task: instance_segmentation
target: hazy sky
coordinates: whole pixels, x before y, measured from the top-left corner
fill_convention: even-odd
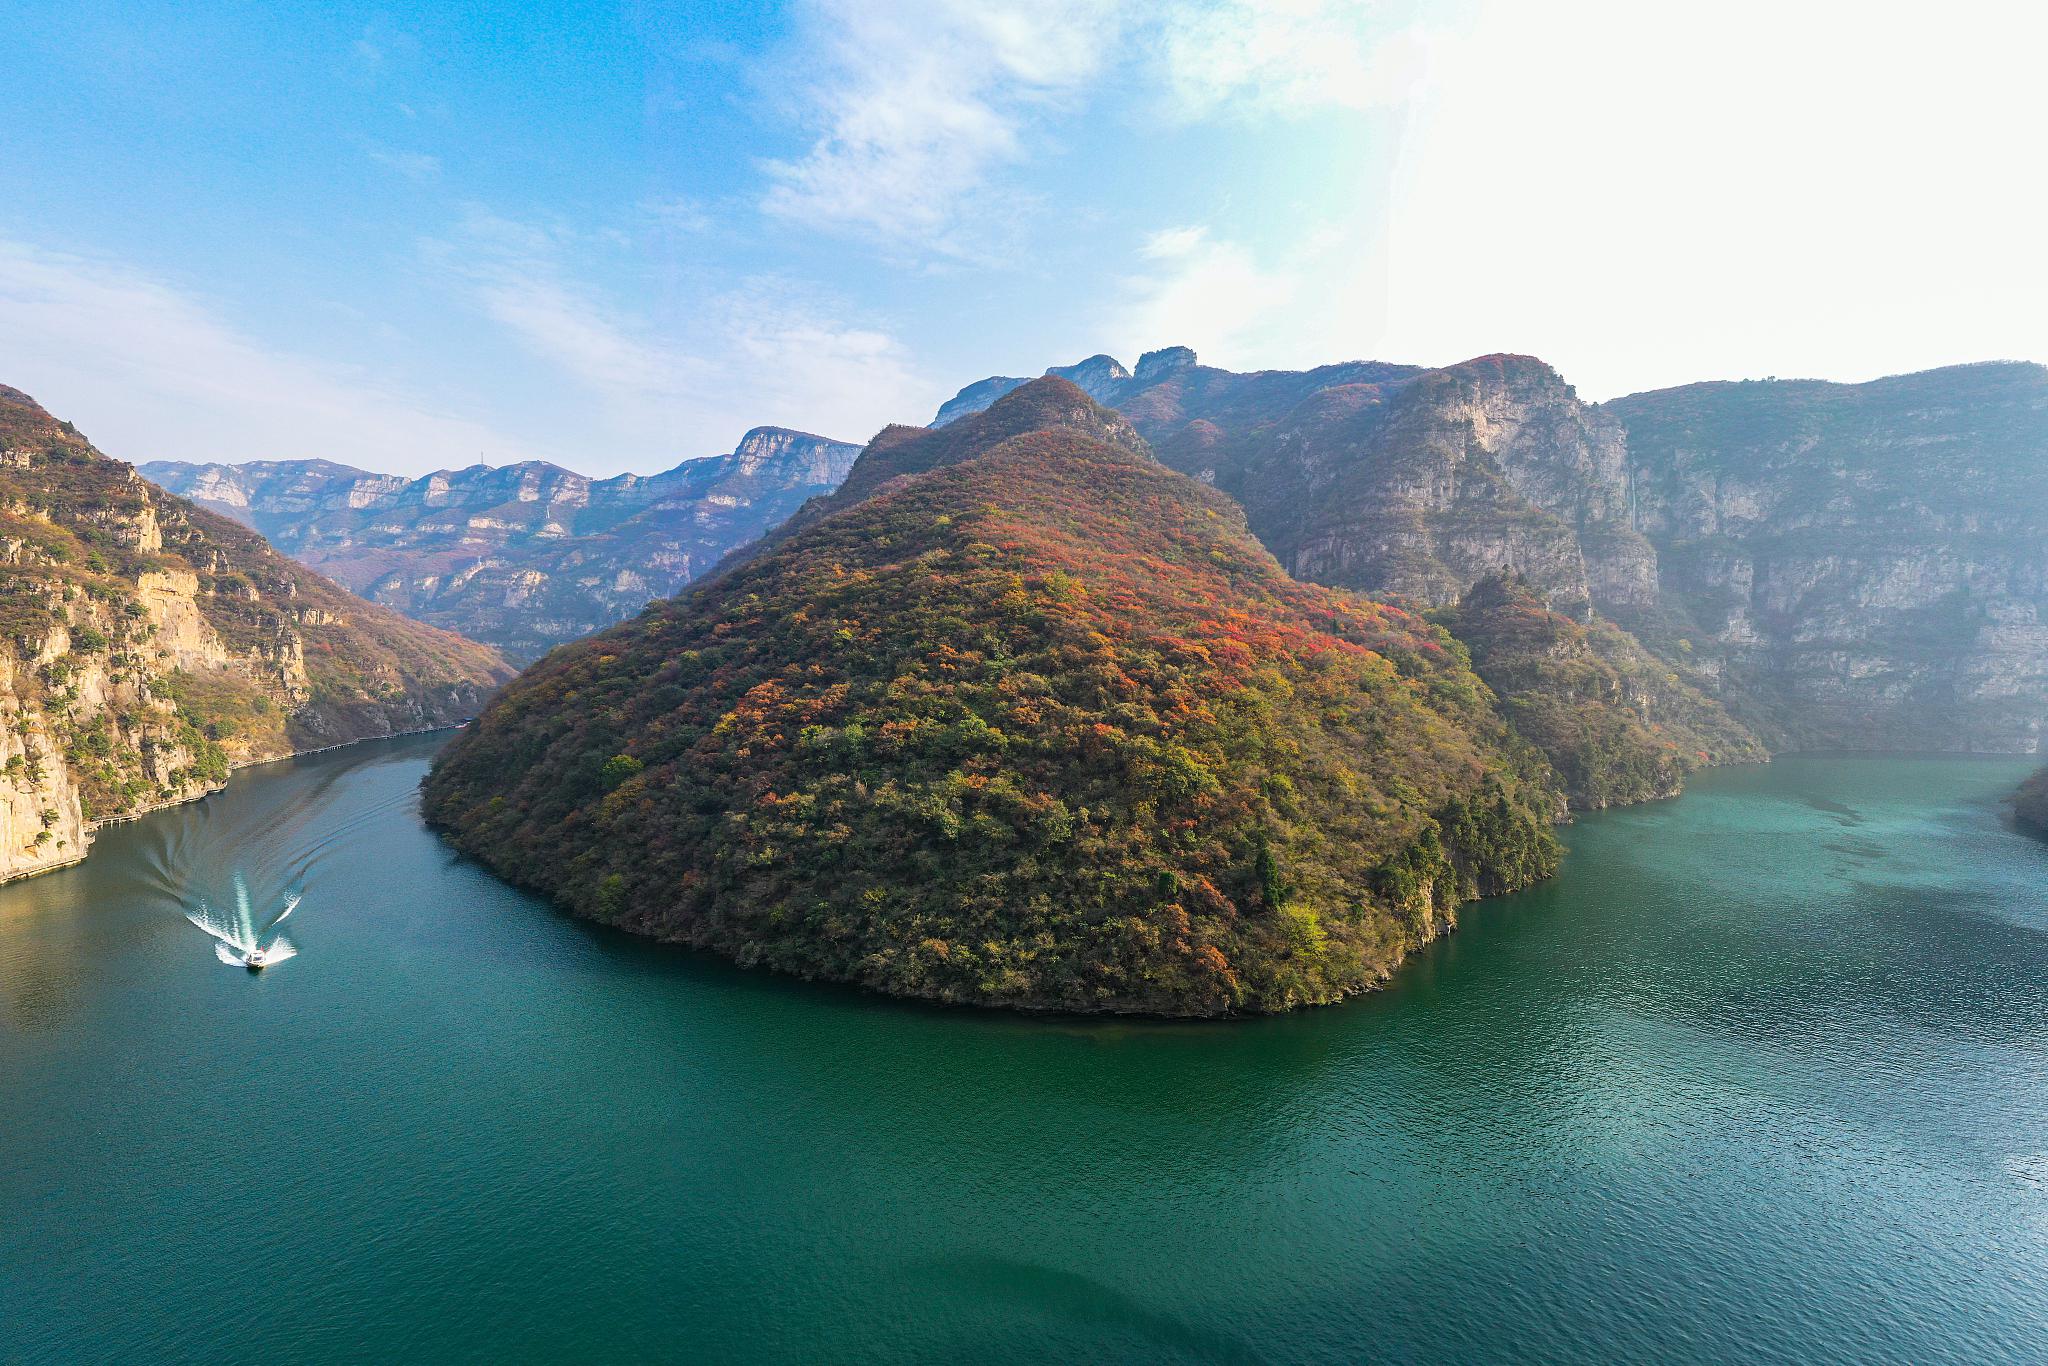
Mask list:
[[[1398,1],[822,0],[763,6],[538,1],[390,6],[0,0],[0,374],[126,460],[325,457],[400,472],[538,456],[601,474],[729,449],[747,426],[774,422],[862,440],[887,420],[917,420],[972,378],[1179,343],[1232,368],[1290,366],[1364,357],[1435,364],[1502,349],[1542,355],[1592,398],[1703,378],[1806,375],[1849,379],[1980,358],[2048,359],[2047,7],[2034,3],[1567,0]]]

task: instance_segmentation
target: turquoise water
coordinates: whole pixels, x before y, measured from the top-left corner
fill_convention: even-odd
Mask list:
[[[215,799],[107,831],[85,866],[0,889],[0,1361],[498,1361],[580,1359],[1019,1361],[2039,1360],[2048,1357],[2048,848],[2012,832],[2000,805],[2025,763],[1936,759],[1800,759],[1707,775],[1685,799],[1582,821],[1563,875],[1537,892],[1468,909],[1464,928],[1371,999],[1287,1018],[1211,1025],[1043,1020],[912,1007],[756,974],[573,923],[452,856],[418,825],[413,793],[435,739],[372,745],[245,773]],[[296,958],[258,977],[222,964],[181,912],[188,897],[228,898],[239,873],[259,909],[301,886]]]

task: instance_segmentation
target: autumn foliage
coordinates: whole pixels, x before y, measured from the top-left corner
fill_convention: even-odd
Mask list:
[[[1769,757],[1760,742],[1715,702],[1697,691],[1612,624],[1596,619],[1582,623],[1547,606],[1528,582],[1505,573],[1480,580],[1456,608],[1433,614],[1469,650],[1474,668],[1498,696],[1508,723],[1548,757],[1574,807],[1594,809],[1676,795],[1689,772],[1708,764],[1761,761]]]
[[[1526,885],[1555,867],[1546,768],[1500,723],[1490,696],[1440,629],[1399,609],[1290,580],[1249,534],[1234,503],[1151,460],[1139,443],[1097,439],[1122,424],[1110,413],[1032,430],[1022,405],[1089,401],[1061,380],[1021,388],[984,414],[979,444],[954,428],[943,456],[881,480],[751,561],[617,628],[554,652],[520,678],[444,754],[426,788],[426,812],[459,846],[587,916],[791,972],[958,1003],[1199,1015],[1274,1010],[1332,1000],[1376,982],[1471,897]]]

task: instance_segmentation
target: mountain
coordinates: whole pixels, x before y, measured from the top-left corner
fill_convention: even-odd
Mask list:
[[[129,466],[105,456],[19,391],[0,385],[0,714],[0,880],[82,858],[95,825],[219,788],[232,766],[360,739],[458,722],[475,715],[488,691],[512,672],[494,651],[364,602],[280,555],[252,531],[148,484]]]
[[[986,451],[1014,436],[1057,429],[1152,458],[1142,439],[1127,420],[1100,405],[1071,381],[1029,386],[1029,392],[1001,401],[1028,383],[1020,380],[988,407],[965,415],[950,423],[921,428],[891,423],[870,442],[838,487],[807,501],[794,515],[762,537],[736,549],[726,562],[728,567],[753,558],[835,512],[858,503],[892,480],[958,463]],[[1051,371],[1046,378],[1063,380],[1065,376]],[[1083,370],[1087,362],[1068,370]]]
[[[1703,765],[1768,760],[1768,749],[1721,707],[1648,652],[1626,632],[1599,618],[1582,623],[1547,607],[1526,582],[1513,575],[1493,575],[1471,588],[1456,608],[1431,614],[1469,651],[1473,668],[1498,696],[1512,728],[1539,748],[1554,767],[1574,808],[1595,809],[1677,795],[1688,773]]]
[[[733,549],[783,521],[810,496],[837,486],[859,452],[858,446],[766,426],[749,432],[731,454],[687,462],[661,474],[596,480],[541,462],[440,472],[412,480],[368,473],[323,461],[258,462],[244,465],[147,464],[144,476],[259,530],[287,553],[363,595],[426,622],[493,644],[522,661],[625,617],[701,575]]]
[[[1529,357],[1489,356],[1436,370],[1370,361],[1244,374],[1201,365],[1193,350],[1179,346],[1146,354],[1133,371],[1095,364],[1105,401],[1119,407],[1165,462],[1234,496],[1259,539],[1296,577],[1435,609],[1503,699],[1507,715],[1555,764],[1574,806],[1590,808],[1672,794],[1699,763],[1765,758],[1754,737],[1693,684],[1692,670],[1655,660],[1602,612],[1643,614],[1658,603],[1656,551],[1629,523],[1631,476],[1622,424],[1582,401],[1551,367]],[[972,385],[942,415],[981,393]]]
[[[1099,354],[1076,364],[1049,369],[1045,375],[1066,379],[1090,397],[1105,403],[1133,376],[1118,361],[1106,355]],[[941,407],[932,425],[938,427],[985,410],[1005,395],[1027,383],[1026,378],[997,376],[986,379],[965,389]]]
[[[1530,357],[1490,356],[1436,369],[1363,362],[1304,371],[1239,374],[1204,366],[1185,347],[1147,354],[1125,380],[1103,368],[1102,400],[1123,412],[1165,462],[1229,492],[1245,506],[1251,528],[1295,576],[1448,611],[1490,575],[1514,574],[1550,608],[1599,634],[1619,626],[1701,696],[1721,705],[1772,747],[2031,751],[2039,747],[2048,703],[2048,369],[2014,362],[1958,367],[1852,385],[1805,381],[1704,384],[1588,405],[1547,365]],[[946,411],[984,393],[972,385]]]
[[[794,973],[954,1003],[1189,1016],[1284,1010],[1366,989],[1446,927],[1463,899],[1527,885],[1555,867],[1549,824],[1560,805],[1541,757],[1515,739],[1445,633],[1403,609],[1289,579],[1226,497],[1155,462],[1131,426],[1056,376],[1017,387],[976,416],[933,430],[890,428],[863,453],[843,488],[798,529],[680,596],[528,668],[440,758],[425,788],[425,813],[463,850],[588,917]]]
[[[1681,650],[1723,677],[1722,691],[1779,746],[2029,752],[2039,748],[2048,713],[2048,369],[2031,364],[1997,363],[1948,368],[1854,384],[1798,380],[1702,384],[1626,397],[1605,406],[1627,430],[1637,523],[1658,546],[1665,620],[1643,626],[1646,641],[1670,654]]]
[[[1481,578],[1515,572],[1566,609],[1582,614],[1592,604],[1647,606],[1656,600],[1655,552],[1627,523],[1629,473],[1621,424],[1583,403],[1551,367],[1529,357],[1490,356],[1439,369],[1371,362],[1242,374],[1201,365],[1188,347],[1148,353],[1128,375],[1105,356],[1096,373],[1125,376],[1102,383],[1098,399],[1124,412],[1164,462],[1228,492],[1244,506],[1254,532],[1295,576],[1437,606],[1453,604]],[[972,385],[941,414],[981,387]]]
[[[2023,783],[2014,798],[2016,819],[2022,828],[2043,838],[2048,838],[2048,768],[2044,768],[2033,775]]]

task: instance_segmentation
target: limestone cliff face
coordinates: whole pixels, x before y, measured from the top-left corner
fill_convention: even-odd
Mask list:
[[[1655,602],[1657,577],[1654,549],[1629,527],[1627,455],[1620,425],[1584,405],[1549,367],[1525,357],[1489,357],[1387,384],[1326,389],[1295,409],[1246,452],[1238,477],[1255,519],[1298,576],[1439,605],[1454,602],[1483,577],[1514,572],[1548,597],[1552,605],[1583,619],[1596,604],[1607,610]]]
[[[855,445],[766,426],[750,431],[731,454],[688,462],[660,474],[596,480],[543,462],[439,472],[410,481],[317,461],[195,466],[163,461],[143,467],[145,475],[252,525],[292,556],[365,596],[426,622],[492,643],[521,660],[635,614],[649,602],[673,594],[732,550],[781,522],[809,497],[836,487],[859,452]]]
[[[1780,746],[2033,752],[2048,721],[2048,370],[2033,365],[1992,364],[1951,368],[1851,385],[1804,381],[1707,384],[1632,396],[1606,406],[1626,426],[1639,525],[1659,546],[1666,616],[1641,626],[1647,640],[1668,654],[1684,652],[1721,676],[1720,690]]]
[[[124,464],[108,459],[18,391],[0,387],[0,881],[83,858],[94,825],[200,795],[224,784],[232,767],[320,746],[466,720],[509,671],[493,652],[362,602],[277,554],[252,532],[157,489]]]
[[[1375,362],[1352,362],[1305,371],[1241,374],[1201,365],[1191,349],[1176,347],[1148,353],[1129,375],[1103,357],[1048,374],[1091,368],[1102,391],[1092,395],[1124,412],[1165,463],[1208,481],[1239,499],[1259,537],[1298,578],[1449,607],[1489,574],[1516,573],[1561,608],[1583,618],[1596,603],[1610,611],[1649,607],[1658,599],[1655,551],[1629,524],[1630,473],[1623,430],[1615,419],[1584,403],[1550,367],[1528,357],[1492,356],[1437,370]],[[942,422],[985,400],[990,380],[971,387],[940,411]]]

